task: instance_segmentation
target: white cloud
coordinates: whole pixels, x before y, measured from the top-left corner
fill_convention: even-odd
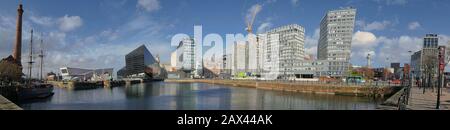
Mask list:
[[[71,16],[65,15],[65,16],[58,19],[59,27],[60,30],[66,32],[72,31],[83,25],[83,21],[80,16]]]
[[[138,0],[137,7],[143,9],[148,12],[151,12],[159,10],[161,8],[159,0]]]
[[[373,0],[379,3],[383,2],[384,3],[387,5],[404,5],[408,3],[408,1],[406,0]]]
[[[100,33],[100,36],[105,37],[110,41],[112,41],[118,39],[119,35],[117,30],[108,29],[110,30],[106,30]]]
[[[387,4],[390,5],[404,5],[408,3],[407,0],[386,0]]]
[[[42,17],[36,16],[32,15],[34,16],[30,16],[30,20],[34,23],[39,24],[37,25],[50,26],[54,25],[54,23],[55,23],[53,18],[49,17]]]
[[[408,27],[410,31],[411,30],[415,30],[421,27],[421,24],[420,23],[416,21],[417,22],[413,22],[409,23]]]
[[[380,37],[378,41],[380,43],[379,50],[379,55],[376,60],[380,63],[387,64],[391,62],[396,62],[409,63],[411,53],[410,55],[409,51],[415,52],[421,49],[422,45],[422,38],[417,37],[405,36],[401,36],[399,37],[390,38],[386,37]],[[389,59],[389,61],[385,60]]]
[[[358,31],[354,34],[352,42],[352,59],[356,64],[357,65],[366,65],[367,59],[366,61],[366,56],[369,54],[371,54],[373,58],[374,57],[376,56],[376,50],[375,52],[376,47],[378,44],[377,37],[372,33],[370,32]]]
[[[248,9],[245,19],[247,21],[245,21],[247,24],[251,22],[255,22],[253,21],[252,21],[254,16],[255,16],[261,11],[263,7],[259,4],[257,4],[253,5],[250,9]]]
[[[320,37],[320,30],[318,27],[316,30],[315,28],[314,34],[311,36],[306,36],[305,41],[305,50],[307,54],[307,55],[311,55],[315,58],[317,55],[317,51],[318,41]]]
[[[269,22],[264,22],[266,23],[263,23],[258,27],[257,32],[259,33],[263,33],[267,31],[268,29],[272,28],[273,24]]]
[[[311,56],[310,58],[315,59],[316,59],[317,51],[317,46],[313,46],[305,49],[306,55]]]
[[[371,23],[366,24],[366,22],[364,21],[356,21],[356,25],[360,27],[365,31],[374,31],[374,30],[378,31],[383,30],[389,27],[394,25],[393,22],[386,20],[382,21],[375,21]]]
[[[370,32],[365,32],[359,31],[355,33],[353,37],[353,41],[352,45],[358,47],[368,47],[373,46],[376,42],[377,38],[374,34]]]

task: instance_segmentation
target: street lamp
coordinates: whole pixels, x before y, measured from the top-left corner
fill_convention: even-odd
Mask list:
[[[408,88],[408,92],[406,101],[406,105],[410,104],[409,103],[409,101],[411,94],[411,90],[414,84],[414,80],[413,82],[414,78],[413,71],[411,71],[411,67],[409,67],[408,72],[409,70],[410,75],[409,73],[410,79],[410,84]],[[410,63],[412,59],[411,55],[412,57],[412,51],[408,51],[408,52],[410,55]],[[405,65],[404,67],[406,67]]]

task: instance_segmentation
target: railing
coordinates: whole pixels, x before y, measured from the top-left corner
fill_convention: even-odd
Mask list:
[[[403,92],[398,100],[398,104],[397,106],[398,110],[406,110],[407,106],[408,94],[407,94],[409,90],[408,88],[404,89]]]
[[[231,79],[234,81],[254,81],[268,83],[289,83],[307,85],[324,85],[343,86],[356,86],[375,87],[386,87],[397,86],[401,86],[401,84],[396,84],[386,81],[377,81],[361,83],[342,82],[336,81],[305,81],[287,80],[259,80],[255,79],[251,80],[247,79]]]
[[[411,89],[412,87],[409,85],[404,88],[402,93],[398,101],[398,110],[407,110],[407,107],[409,104]]]

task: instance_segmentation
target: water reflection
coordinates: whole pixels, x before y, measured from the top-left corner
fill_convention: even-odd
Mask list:
[[[55,88],[55,95],[47,100],[36,102],[31,102],[21,103],[20,106],[25,109],[38,110],[131,110],[343,110],[376,109],[378,102],[367,98],[344,96],[305,94],[290,92],[286,92],[254,89],[248,88],[230,87],[217,85],[194,83],[188,84],[156,82],[147,84],[139,84],[121,87],[87,90],[74,90]]]

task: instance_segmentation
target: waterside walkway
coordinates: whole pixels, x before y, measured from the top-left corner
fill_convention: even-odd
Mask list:
[[[431,89],[427,89],[424,95],[423,93],[423,89],[417,88],[419,87],[414,87],[411,92],[410,102],[409,103],[407,107],[407,109],[412,110],[438,110],[436,109],[437,99],[437,91],[434,91],[434,93]],[[450,110],[450,89],[446,88],[442,89],[441,100],[440,110]]]
[[[1,95],[0,96],[0,110],[24,110],[18,106],[7,99]]]

